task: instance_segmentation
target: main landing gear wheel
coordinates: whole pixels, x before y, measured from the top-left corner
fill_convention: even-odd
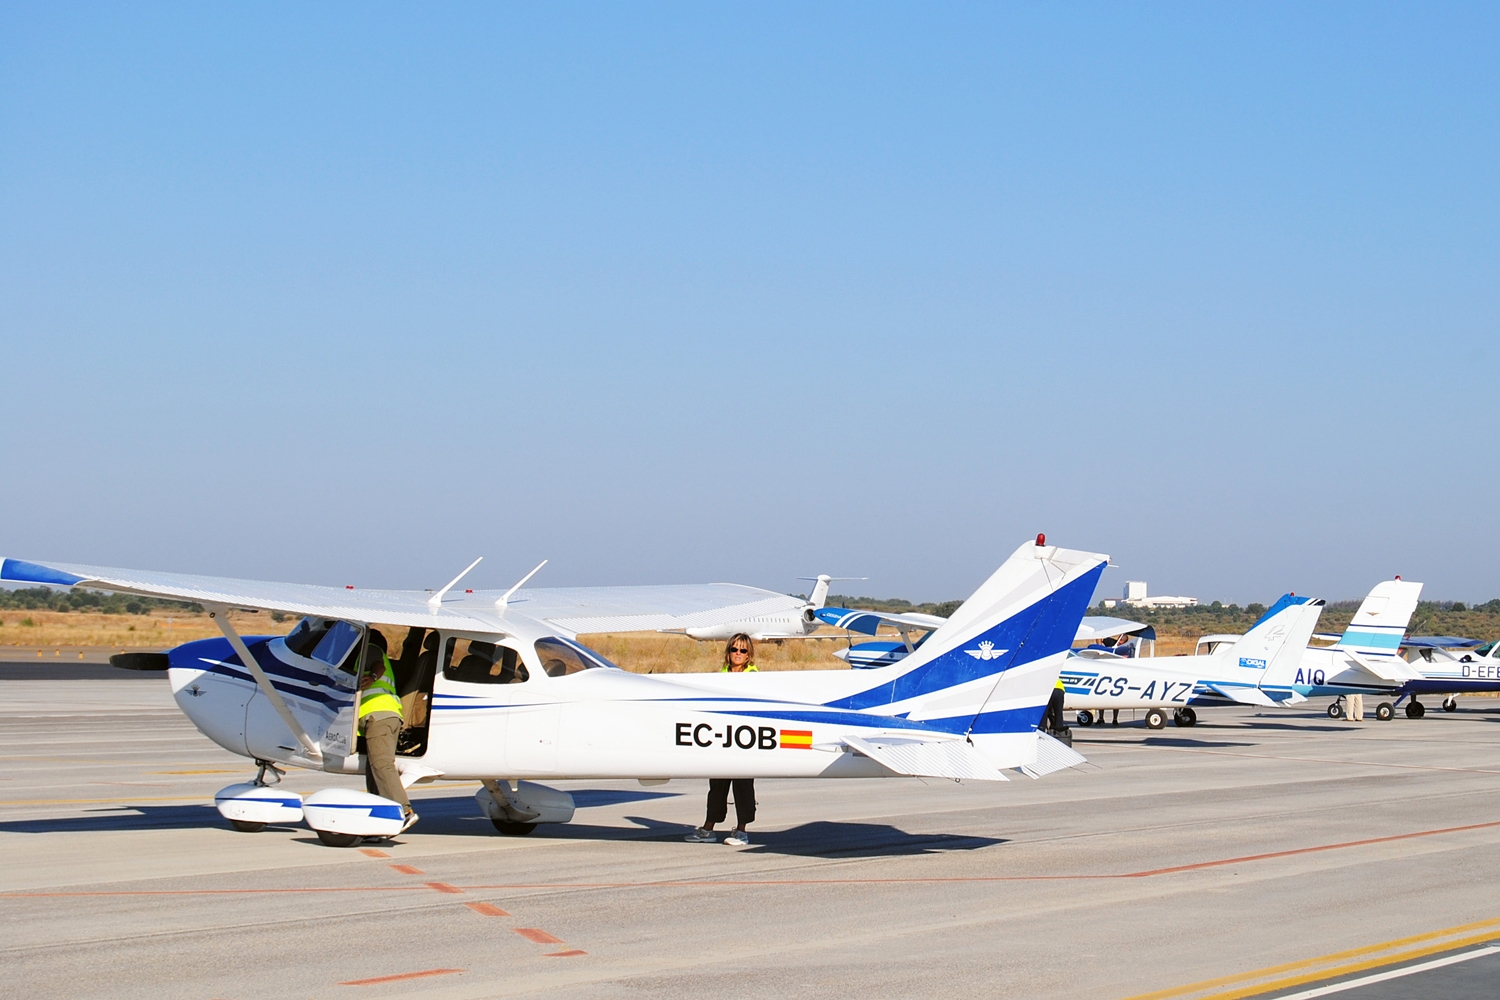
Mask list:
[[[1382,721],[1390,721],[1394,716],[1395,709],[1393,704],[1389,702],[1381,702],[1376,706],[1375,713],[1377,720]]]
[[[1093,714],[1087,710],[1082,710],[1077,713],[1077,722],[1080,726],[1085,727],[1091,726],[1094,721]]]
[[[360,843],[364,838],[358,835],[332,832],[323,830],[316,831],[319,840],[326,846],[342,848],[352,847]]]
[[[1184,707],[1174,711],[1173,718],[1174,724],[1180,727],[1189,727],[1195,725],[1196,721],[1196,711],[1190,707]]]
[[[1449,698],[1442,703],[1442,707],[1445,712],[1455,712],[1457,708],[1456,700]]]
[[[527,835],[534,831],[537,825],[536,823],[513,822],[492,818],[492,823],[497,831],[508,836],[522,836]]]
[[[1164,728],[1166,719],[1165,712],[1159,708],[1152,708],[1146,711],[1145,720],[1145,724],[1149,729],[1158,730]]]
[[[267,823],[238,820],[230,820],[232,827],[239,832],[250,833],[261,832],[267,825]]]
[[[1327,712],[1328,717],[1332,719],[1338,719],[1344,717],[1344,711],[1342,705],[1338,700],[1328,705]]]
[[[1405,709],[1406,714],[1409,719],[1421,719],[1425,714],[1425,706],[1414,700],[1408,703]]]

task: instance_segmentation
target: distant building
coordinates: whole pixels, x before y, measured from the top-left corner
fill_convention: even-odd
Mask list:
[[[1105,608],[1112,608],[1121,605],[1146,609],[1182,608],[1195,606],[1199,603],[1197,598],[1181,596],[1162,596],[1152,597],[1148,596],[1147,583],[1143,581],[1127,581],[1121,599],[1106,599],[1102,602]]]

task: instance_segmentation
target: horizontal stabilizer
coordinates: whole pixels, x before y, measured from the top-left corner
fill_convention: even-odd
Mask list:
[[[1276,690],[1270,693],[1260,688],[1231,684],[1219,684],[1211,682],[1200,682],[1200,687],[1206,689],[1215,695],[1240,704],[1261,707],[1285,707],[1307,701],[1306,697],[1295,690]]]
[[[914,776],[975,780],[1010,780],[992,765],[967,740],[959,739],[926,741],[900,737],[866,737],[844,736],[844,743],[896,773]]]
[[[1037,761],[1033,764],[1023,765],[1019,770],[1035,779],[1065,768],[1074,767],[1087,762],[1084,756],[1060,741],[1043,732],[1037,731]]]
[[[1421,680],[1425,676],[1399,657],[1367,657],[1351,649],[1346,648],[1342,651],[1362,669],[1384,681],[1401,684],[1411,680]]]

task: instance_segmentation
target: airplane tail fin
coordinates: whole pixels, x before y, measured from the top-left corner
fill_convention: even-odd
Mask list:
[[[1417,605],[1423,584],[1403,581],[1398,578],[1394,580],[1384,581],[1376,585],[1363,601],[1335,648],[1350,651],[1367,658],[1389,658],[1397,655],[1404,634]]]
[[[1030,760],[991,759],[1002,768],[1036,761],[1035,731],[1054,688],[1062,664],[1108,559],[1106,555],[1048,546],[1041,536],[1017,549],[988,580],[911,654],[890,667],[861,672],[870,682],[864,690],[829,705],[852,709],[878,709],[952,733],[966,735],[979,746],[981,737],[998,734],[1024,737]]]
[[[808,603],[814,609],[820,609],[825,606],[831,583],[833,578],[825,573],[818,576],[809,596]]]
[[[1276,704],[1293,704],[1307,699],[1294,686],[1305,682],[1299,673],[1307,647],[1326,602],[1288,595],[1277,604],[1282,609],[1274,615],[1267,613],[1259,647],[1243,645],[1257,633],[1256,628],[1232,648],[1231,655],[1236,656],[1239,667],[1254,667],[1255,663],[1246,661],[1267,653],[1259,688]]]
[[[1312,617],[1314,625],[1324,603],[1289,593],[1284,595],[1263,614],[1243,637],[1232,645],[1224,648],[1224,652],[1236,661],[1234,665],[1241,668],[1266,670],[1276,661],[1276,666],[1285,666],[1286,659],[1277,660],[1279,654],[1289,649],[1298,657],[1311,635],[1310,631],[1300,644],[1288,642],[1290,631],[1302,621],[1304,608],[1315,605],[1319,612]]]

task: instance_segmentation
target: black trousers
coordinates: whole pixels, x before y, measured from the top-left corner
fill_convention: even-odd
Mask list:
[[[1063,717],[1064,709],[1065,693],[1062,689],[1054,688],[1050,696],[1048,705],[1043,718],[1042,729],[1046,731],[1060,731],[1064,726]]]
[[[755,795],[753,779],[710,779],[707,803],[706,825],[713,825],[724,821],[727,816],[729,794],[732,786],[738,827],[743,827],[755,820]]]

